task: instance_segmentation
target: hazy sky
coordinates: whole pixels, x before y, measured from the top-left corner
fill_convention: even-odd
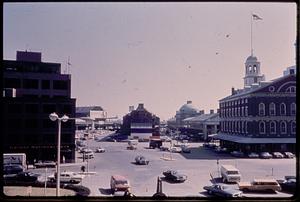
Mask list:
[[[138,103],[144,103],[146,109],[164,119],[171,118],[182,105],[188,100],[192,100],[195,107],[207,111],[218,108],[218,100],[230,94],[232,87],[243,88],[244,62],[250,54],[250,29],[251,11],[264,19],[253,22],[253,37],[254,53],[261,63],[261,72],[266,75],[266,80],[274,79],[281,76],[284,69],[288,66],[295,64],[295,52],[294,43],[296,39],[296,4],[287,3],[167,3],[4,3],[3,28],[4,59],[15,59],[17,50],[42,51],[42,61],[47,62],[56,62],[62,64],[62,73],[65,69],[68,57],[70,57],[72,80],[72,97],[77,99],[76,106],[100,105],[112,116],[117,115],[121,117],[127,113],[129,104],[137,107]]]

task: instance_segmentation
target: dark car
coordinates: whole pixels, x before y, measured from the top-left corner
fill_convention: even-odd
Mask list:
[[[137,165],[148,165],[149,164],[149,160],[147,160],[144,156],[138,155],[140,156],[136,156],[135,161]]]
[[[169,180],[175,182],[185,182],[183,181],[187,180],[187,176],[178,172],[179,171],[171,170],[166,170],[168,171],[164,171],[163,174],[164,175],[166,180]]]
[[[245,156],[243,152],[238,151],[235,151],[231,152],[231,155],[235,157],[244,157]]]
[[[283,180],[277,180],[277,181],[281,187],[282,191],[290,193],[292,193],[292,194],[296,192],[296,177],[294,176],[285,176],[285,179]]]
[[[24,171],[24,169],[21,165],[15,164],[10,164],[8,165],[4,165],[3,170],[3,174],[6,175],[13,174],[17,174]]]
[[[52,167],[56,167],[56,163],[54,161],[50,161],[46,160],[47,161],[39,161],[33,165],[37,168],[50,167],[54,168]]]
[[[182,152],[185,153],[191,153],[191,149],[189,147],[185,146],[183,147],[182,148]]]
[[[30,172],[20,172],[20,173],[13,175],[8,175],[4,176],[4,180],[6,181],[21,182],[36,182],[38,180],[38,176],[40,175]]]
[[[226,197],[241,197],[242,195],[242,191],[229,187],[219,184],[214,184],[210,186],[206,186],[202,187],[206,190],[207,190],[208,194],[217,196]]]

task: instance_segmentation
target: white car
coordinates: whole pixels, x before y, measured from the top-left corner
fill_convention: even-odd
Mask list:
[[[170,150],[170,152],[176,153],[180,153],[182,151],[181,147],[171,147]]]
[[[253,152],[252,152],[248,154],[248,157],[251,158],[259,158],[259,155],[257,153]]]
[[[284,158],[284,155],[279,152],[273,152],[272,154],[274,158]]]
[[[76,172],[71,172],[65,171],[60,173],[60,182],[67,183],[80,183],[84,177],[84,175],[80,175],[75,173]],[[48,180],[52,182],[55,182],[56,180],[56,173],[53,174],[47,177]]]
[[[295,156],[293,153],[289,152],[284,152],[285,157],[288,158],[294,158]]]
[[[105,149],[100,147],[98,148],[97,148],[95,152],[97,153],[101,153],[105,152]]]

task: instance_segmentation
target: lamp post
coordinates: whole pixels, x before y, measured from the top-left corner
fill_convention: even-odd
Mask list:
[[[60,117],[54,112],[50,114],[49,117],[51,121],[58,121],[58,136],[57,153],[57,169],[56,189],[56,195],[57,197],[60,196],[60,156],[61,138],[61,121],[66,122],[68,121],[69,117],[65,115],[64,115],[61,117]]]

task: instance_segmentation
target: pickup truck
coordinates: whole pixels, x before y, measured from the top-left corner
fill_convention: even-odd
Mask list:
[[[274,192],[282,190],[278,182],[274,179],[255,179],[251,182],[238,182],[238,185],[239,189],[245,192],[250,191],[263,191]]]
[[[60,182],[67,183],[80,183],[84,177],[84,175],[80,175],[75,173],[76,172],[71,172],[65,171],[60,173]],[[47,179],[52,182],[55,182],[56,180],[56,173],[53,174],[47,177]]]

